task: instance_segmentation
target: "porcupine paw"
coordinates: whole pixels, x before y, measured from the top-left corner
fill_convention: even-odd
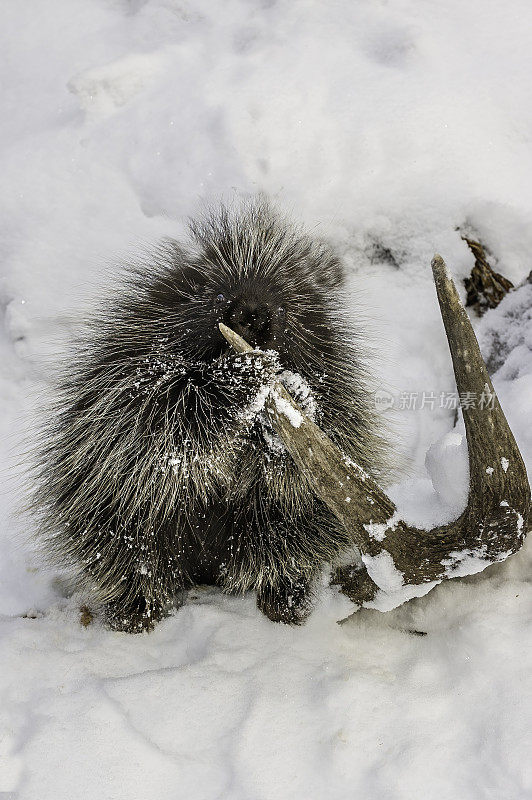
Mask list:
[[[257,350],[241,354],[226,354],[222,363],[222,368],[229,366],[232,381],[243,392],[242,403],[254,402],[259,394],[263,391],[264,387],[271,387],[279,374],[281,369],[278,357],[274,352]]]
[[[161,604],[156,601],[152,601],[148,602],[144,597],[138,597],[132,602],[125,603],[119,600],[108,603],[105,609],[105,619],[107,623],[113,630],[135,634],[151,631],[155,626],[167,613]]]
[[[265,586],[257,592],[257,604],[260,610],[272,621],[292,625],[300,625],[304,623],[311,609],[311,596],[309,582],[304,577],[292,582],[287,581],[278,584]]]

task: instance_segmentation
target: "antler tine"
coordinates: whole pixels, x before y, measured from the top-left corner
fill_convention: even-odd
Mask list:
[[[440,308],[452,358],[457,388],[463,401],[462,408],[468,445],[470,472],[470,484],[468,508],[470,517],[473,509],[485,514],[491,506],[506,501],[508,505],[523,514],[530,504],[530,490],[525,466],[517,445],[494,390],[467,314],[460,301],[455,285],[441,256],[435,255],[432,262],[432,267]]]
[[[529,523],[530,491],[526,470],[517,445],[495,394],[470,323],[443,259],[436,254],[432,262],[436,290],[451,352],[458,392],[469,401],[463,405],[470,464],[470,484],[467,508],[457,520],[429,531],[418,529],[397,518],[395,505],[372,479],[357,465],[348,460],[325,434],[304,413],[278,381],[267,399],[266,408],[276,431],[317,495],[348,530],[361,553],[367,571],[356,567],[341,567],[336,572],[332,580],[356,603],[371,601],[379,589],[387,596],[387,607],[391,608],[414,596],[424,594],[444,579],[481,570],[493,562],[503,560],[521,546]],[[246,352],[254,349],[226,325],[220,324],[221,333],[238,352]]]

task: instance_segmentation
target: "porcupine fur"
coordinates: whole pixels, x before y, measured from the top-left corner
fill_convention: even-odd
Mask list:
[[[352,544],[342,527],[314,495],[260,412],[267,389],[280,373],[321,427],[350,458],[375,475],[383,462],[383,447],[370,401],[362,337],[346,317],[342,295],[343,266],[329,246],[302,233],[280,218],[263,199],[231,212],[226,207],[191,224],[191,241],[184,246],[170,239],[161,245],[145,264],[129,269],[115,296],[92,318],[63,370],[55,413],[44,429],[38,459],[35,505],[41,530],[53,560],[74,567],[78,586],[103,605],[110,626],[132,632],[147,630],[181,601],[185,590],[196,584],[215,584],[232,593],[255,589],[259,606],[272,620],[299,624],[310,611],[313,583],[322,568]],[[234,354],[218,330],[221,320],[266,353]]]

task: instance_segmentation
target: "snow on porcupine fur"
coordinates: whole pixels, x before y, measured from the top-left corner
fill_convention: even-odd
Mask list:
[[[47,548],[54,562],[74,567],[78,586],[106,607],[106,618],[113,627],[134,632],[151,628],[181,598],[183,590],[195,584],[213,583],[232,593],[255,588],[259,606],[272,620],[300,623],[310,609],[312,583],[323,566],[352,544],[344,530],[312,492],[260,412],[267,392],[278,374],[289,378],[290,388],[344,453],[374,475],[379,474],[384,450],[370,401],[362,338],[345,315],[342,294],[342,266],[332,250],[284,222],[262,199],[233,212],[225,208],[191,224],[191,241],[186,245],[166,240],[144,264],[129,268],[115,296],[93,317],[65,363],[54,412],[43,429],[38,456],[34,504]],[[222,320],[263,351],[240,356],[230,351],[217,326]]]

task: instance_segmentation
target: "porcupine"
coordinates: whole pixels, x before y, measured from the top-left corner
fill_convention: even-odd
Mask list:
[[[188,587],[212,583],[231,593],[255,589],[259,608],[272,620],[299,625],[311,609],[314,582],[324,566],[353,544],[344,529],[317,498],[273,432],[261,409],[268,389],[279,376],[343,452],[375,476],[382,465],[384,448],[370,400],[363,337],[346,317],[342,296],[343,264],[330,246],[308,236],[284,220],[262,199],[232,211],[224,207],[191,223],[189,244],[166,240],[144,264],[129,268],[114,297],[91,318],[62,374],[54,416],[44,427],[38,459],[36,496],[40,528],[54,562],[74,566],[77,585],[105,607],[104,616],[112,628],[133,632],[151,629],[158,620],[180,604]],[[232,352],[218,329],[222,320],[258,350],[245,356]]]

